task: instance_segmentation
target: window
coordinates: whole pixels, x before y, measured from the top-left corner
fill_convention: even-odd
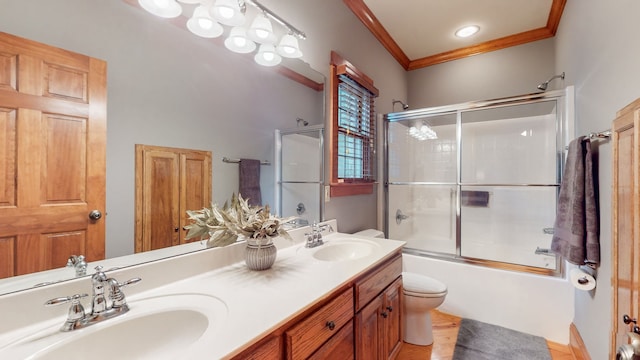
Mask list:
[[[340,196],[372,193],[376,172],[376,127],[374,105],[374,100],[379,91],[373,86],[373,81],[336,53],[332,51],[331,77],[332,105],[332,135],[331,175],[332,183],[331,196]]]

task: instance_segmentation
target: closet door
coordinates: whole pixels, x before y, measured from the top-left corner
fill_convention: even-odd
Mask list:
[[[140,252],[158,249],[185,243],[186,231],[182,228],[188,224],[186,210],[197,210],[210,205],[211,199],[211,153],[206,151],[141,145],[136,145],[136,208],[135,251]]]
[[[104,258],[106,145],[106,62],[0,32],[0,278],[65,266],[70,255],[85,255],[89,262]]]
[[[627,333],[633,330],[634,323],[626,324],[623,320],[625,315],[633,319],[640,317],[639,305],[640,283],[640,199],[639,195],[640,167],[639,157],[640,151],[640,146],[638,130],[640,115],[640,98],[623,109],[619,111],[612,127],[613,139],[613,217],[612,221],[613,235],[613,276],[613,317],[610,358],[615,358],[617,347],[629,343]]]

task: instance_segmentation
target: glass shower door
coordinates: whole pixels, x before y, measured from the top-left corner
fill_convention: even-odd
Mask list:
[[[456,113],[444,113],[412,119],[388,123],[387,135],[388,177],[387,182],[388,234],[389,238],[407,241],[405,248],[444,254],[456,254],[456,219],[457,167],[458,150],[456,143]]]
[[[553,229],[559,180],[558,164],[559,138],[556,132],[558,107],[554,100],[486,109],[463,111],[461,117],[461,203],[460,211],[461,225],[460,233],[461,256],[550,269],[555,269],[556,263],[554,255],[536,254],[536,249],[549,249],[552,237],[549,231]]]
[[[565,134],[572,126],[569,121],[572,105],[568,92],[558,91],[519,97],[417,110],[385,115],[385,186],[386,214],[385,229],[389,238],[407,241],[405,250],[417,254],[460,260],[493,266],[506,267],[536,273],[559,274],[560,262],[549,250],[552,237],[564,154]]]
[[[304,225],[323,220],[323,207],[324,159],[323,145],[324,139],[324,128],[320,126],[310,126],[291,130],[276,131],[276,138],[278,154],[277,174],[278,178],[276,191],[279,207],[276,212],[282,217],[294,216],[298,217],[298,225]]]

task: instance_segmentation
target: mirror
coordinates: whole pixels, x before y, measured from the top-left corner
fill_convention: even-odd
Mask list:
[[[104,60],[108,67],[107,139],[106,232],[106,268],[128,266],[204,247],[199,243],[186,244],[174,249],[162,249],[146,253],[134,254],[135,184],[135,144],[206,150],[212,152],[212,202],[223,203],[238,189],[238,164],[222,162],[222,158],[254,158],[274,163],[274,130],[296,127],[298,117],[313,125],[322,124],[324,120],[324,93],[292,80],[276,71],[256,64],[252,58],[234,53],[206,39],[200,38],[164,19],[158,18],[124,1],[76,0],[41,1],[37,0],[4,0],[0,20],[4,32]],[[0,294],[31,287],[37,284],[62,280],[59,276],[47,277],[49,272],[42,272],[43,277],[22,276],[0,280]],[[293,0],[261,2],[303,31],[305,26],[304,17],[297,19],[294,9],[300,10],[305,8]],[[263,203],[275,203],[275,166],[262,166],[260,180]],[[324,82],[324,76],[297,60],[295,71],[319,82]],[[70,268],[54,269],[73,279],[75,271]],[[313,45],[311,40],[299,42],[303,53]],[[90,274],[95,264],[90,262],[87,267]]]

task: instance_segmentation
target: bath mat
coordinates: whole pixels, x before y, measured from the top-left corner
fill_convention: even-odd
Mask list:
[[[552,360],[546,342],[544,338],[473,320],[462,318],[454,351],[453,360]]]

